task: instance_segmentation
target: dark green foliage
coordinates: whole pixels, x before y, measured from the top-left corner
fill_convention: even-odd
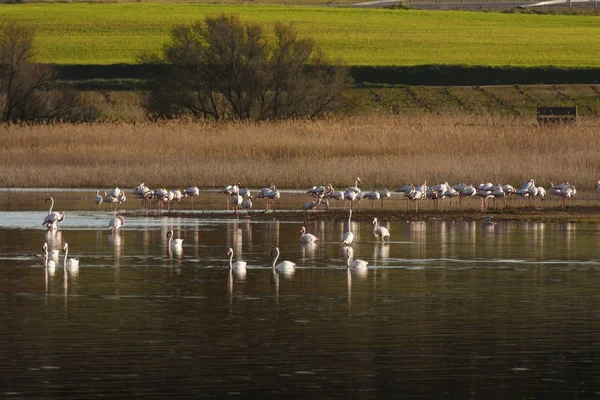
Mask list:
[[[216,120],[245,119],[255,120],[318,116],[349,106],[343,102],[342,92],[350,85],[347,69],[334,65],[314,44],[312,40],[299,37],[289,25],[275,24],[273,37],[268,36],[261,25],[244,23],[236,16],[221,15],[216,17],[207,17],[204,21],[174,28],[171,35],[173,41],[164,48],[162,60],[170,66],[165,75],[154,77],[155,86],[146,99],[146,108],[151,116],[168,118],[186,115]]]
[[[34,56],[33,45],[35,37],[35,30],[12,21],[0,26],[0,121],[4,122],[15,121],[31,121],[64,120],[76,121],[94,119],[97,113],[90,107],[82,104],[79,95],[71,89],[53,84],[56,78],[55,74],[52,68],[46,65],[32,63]]]

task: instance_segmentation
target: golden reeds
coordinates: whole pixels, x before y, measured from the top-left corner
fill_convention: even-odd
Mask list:
[[[356,176],[361,176],[364,188],[386,188],[393,190],[406,183],[478,183],[490,181],[520,185],[531,177],[542,185],[567,181],[582,189],[593,186],[600,177],[600,147],[598,119],[581,120],[572,126],[538,127],[533,119],[423,115],[419,116],[363,116],[310,121],[288,121],[261,123],[237,122],[219,124],[195,122],[62,124],[28,126],[5,126],[0,129],[0,187],[132,187],[143,181],[151,187],[184,187],[188,185],[219,187],[238,181],[250,187],[260,187],[273,184],[280,188],[305,188],[330,182],[341,189],[353,184]]]

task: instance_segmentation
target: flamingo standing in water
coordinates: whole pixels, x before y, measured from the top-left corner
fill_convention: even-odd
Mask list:
[[[306,232],[306,228],[303,226],[300,231],[300,242],[304,244],[316,243],[319,239],[315,236],[313,234],[307,233]]]
[[[351,222],[352,210],[348,208],[348,228],[347,232],[343,234],[342,241],[342,245],[345,246],[349,246],[352,244],[354,236],[351,230]]]
[[[108,224],[108,229],[111,230],[115,231],[122,227],[124,224],[124,217],[120,216],[116,216],[116,217],[111,219]]]
[[[95,204],[97,205],[97,209],[100,209],[100,207],[103,201],[103,195],[102,197],[99,193],[99,190],[97,190],[94,199]],[[106,196],[106,193],[105,194]]]
[[[376,238],[381,238],[383,242],[384,241],[386,237],[390,238],[390,234],[387,228],[379,226],[377,218],[374,218],[372,223],[374,226],[373,233]]]
[[[280,252],[278,247],[273,247],[271,251],[272,263],[272,268],[278,272],[284,274],[290,274],[294,272],[296,264],[290,261],[285,260],[276,265],[276,263],[279,257]]]
[[[226,256],[229,257],[229,263],[230,271],[232,271],[238,274],[245,274],[246,272],[246,268],[247,262],[243,261],[237,261],[233,262],[233,257],[234,253],[232,247],[227,250]]]
[[[44,219],[42,225],[46,225],[49,230],[58,230],[58,224],[64,220],[64,213],[60,212],[52,211],[54,206],[54,201],[53,197],[50,197],[45,200],[45,204],[49,200],[51,201],[51,205],[47,215]]]

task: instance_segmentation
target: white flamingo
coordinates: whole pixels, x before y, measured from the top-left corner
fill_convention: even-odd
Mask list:
[[[303,205],[302,207],[304,211],[305,215],[305,221],[308,221],[310,216],[309,211],[315,210],[321,203],[323,200],[323,195],[317,196],[318,200],[317,201],[311,200],[306,201]]]
[[[596,186],[596,190],[599,195],[600,193],[600,179],[598,182],[597,180]]]
[[[44,267],[49,270],[48,271],[51,275],[54,273],[56,265],[55,261],[50,259],[49,256],[49,247],[47,242],[45,242],[42,248],[42,249],[44,253]]]
[[[247,211],[251,209],[252,210],[254,197],[253,196],[249,196],[249,197],[244,199],[242,202],[241,207],[242,209]]]
[[[276,187],[272,185],[267,192],[262,196],[266,199],[266,203],[267,209],[269,209],[274,210],[274,200],[279,199],[280,197],[280,193],[276,188]]]
[[[109,221],[108,225],[108,229],[111,230],[115,231],[121,228],[124,224],[124,217],[120,216],[116,216]]]
[[[315,243],[319,240],[316,236],[312,235],[314,234],[306,233],[306,228],[303,226],[300,231],[300,242],[303,243],[307,244],[311,243]]]
[[[384,199],[392,197],[391,196],[391,192],[386,188],[385,188],[378,191],[380,196],[381,204],[381,209],[383,209],[383,203]]]
[[[327,191],[325,195],[325,199],[329,200],[330,199],[338,201],[343,199],[344,197],[344,192],[340,191],[336,191],[331,184],[330,182],[327,186]]]
[[[99,193],[99,190],[97,190],[94,199],[95,204],[97,205],[97,209],[99,209],[101,204],[102,204],[103,200],[103,195],[102,197]]]
[[[364,192],[362,198],[364,199],[371,200],[372,204],[372,210],[374,206],[374,201],[380,199],[380,193],[377,191],[367,191],[369,192]]]
[[[353,251],[352,247],[348,247],[347,249],[346,247],[346,265],[348,269],[351,269],[359,271],[362,270],[362,271],[366,270],[368,263],[369,262],[362,260],[358,259],[352,261],[353,255]]]
[[[351,221],[352,211],[350,208],[348,211],[348,231],[343,235],[342,240],[342,245],[345,246],[349,246],[352,244],[354,236],[351,230]]]
[[[237,261],[233,262],[233,257],[234,253],[232,247],[227,250],[226,256],[229,257],[229,264],[230,270],[236,273],[241,274],[245,273],[246,272],[246,268],[247,262],[243,261]]]
[[[54,201],[53,197],[50,197],[45,200],[45,204],[49,200],[51,201],[51,205],[47,215],[44,219],[42,225],[46,225],[49,230],[58,230],[58,224],[64,220],[64,213],[60,212],[52,211],[54,206]]]
[[[383,242],[384,241],[386,237],[390,238],[390,234],[387,228],[379,226],[377,218],[374,218],[372,223],[374,226],[373,233],[376,238],[381,238]]]
[[[476,194],[477,191],[475,187],[471,184],[470,184],[464,188],[463,189],[460,196],[459,203],[462,203],[461,199],[464,198],[468,198],[469,200],[469,205],[470,205],[472,197]]]
[[[166,235],[168,239],[168,248],[173,251],[181,251],[184,239],[182,238],[173,238],[173,230],[169,230]]]
[[[290,274],[294,272],[296,264],[292,262],[287,260],[283,261],[278,264],[276,264],[280,254],[280,251],[278,247],[273,247],[271,251],[272,263],[272,268],[278,272],[284,274]]]
[[[191,199],[191,205],[193,209],[193,205],[194,197],[199,196],[199,194],[200,192],[198,187],[196,186],[191,186],[187,188],[185,192],[187,197],[190,197]]]
[[[63,247],[64,255],[64,262],[63,266],[65,270],[69,269],[69,271],[76,274],[78,272],[79,268],[79,260],[74,258],[72,258],[68,259],[68,244],[69,243],[65,242]]]

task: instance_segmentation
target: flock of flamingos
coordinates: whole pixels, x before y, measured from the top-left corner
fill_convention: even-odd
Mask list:
[[[417,186],[407,184],[396,191],[403,194],[406,199],[414,203],[417,211],[420,200],[429,199],[433,200],[434,207],[438,208],[440,199],[458,197],[460,205],[464,199],[481,198],[482,211],[487,211],[490,199],[502,199],[514,195],[519,196],[524,200],[529,197],[540,206],[540,200],[548,194],[556,196],[560,199],[562,207],[566,207],[570,198],[576,195],[576,188],[567,182],[556,185],[550,184],[547,190],[540,186],[536,186],[534,180],[530,179],[517,189],[510,185],[483,183],[476,187],[462,183],[450,186],[447,182],[429,187],[425,184]],[[331,184],[313,187],[306,192],[315,199],[307,201],[301,207],[306,211],[314,210],[321,205],[328,209],[330,201],[344,201],[348,216],[347,231],[342,235],[341,244],[346,248],[347,268],[365,270],[368,263],[362,260],[353,260],[351,221],[353,207],[359,205],[362,200],[380,200],[383,209],[383,200],[391,196],[390,190],[363,191],[359,188],[360,178],[356,178],[355,185],[347,188],[343,191],[336,191]],[[261,188],[255,197],[248,189],[239,184],[225,186],[220,192],[227,196],[227,208],[233,207],[237,217],[238,210],[250,210],[253,206],[253,201],[258,198],[265,200],[265,210],[273,210],[275,200],[280,198],[280,192],[273,186]],[[143,207],[155,200],[160,210],[166,201],[168,207],[190,196],[193,206],[193,198],[201,194],[197,186],[188,187],[185,191],[160,189],[152,190],[142,183],[133,189],[132,194]],[[119,204],[126,202],[126,195],[121,189],[115,188],[101,195],[96,191],[95,202],[98,208],[104,203],[114,205],[115,215]],[[64,212],[54,211],[54,198],[45,199],[51,202],[49,211],[42,223],[50,231],[56,231],[65,217]],[[271,252],[273,269],[281,273],[288,273],[294,269],[295,263],[288,261],[277,263],[280,253],[278,248],[274,247]],[[50,249],[47,242],[43,244],[44,264],[49,269],[55,269],[58,250],[52,250],[53,256],[49,256]],[[79,260],[68,257],[68,243],[64,243],[64,268],[76,274],[79,267]],[[183,245],[183,239],[173,237],[173,231],[169,231],[167,235],[169,252],[180,252]],[[233,249],[229,248],[226,255],[229,259],[230,270],[239,273],[245,272],[246,262],[242,261],[233,262]],[[390,237],[390,232],[384,227],[379,226],[377,218],[372,220],[374,237],[384,240]],[[125,224],[124,216],[116,215],[108,222],[108,229],[116,231]],[[303,226],[300,231],[300,242],[306,244],[315,243],[320,239],[307,232]],[[596,184],[596,190],[600,195],[600,180]]]
[[[524,206],[525,199],[530,199],[537,207],[541,207],[541,200],[549,194],[558,197],[563,209],[577,192],[575,187],[567,182],[556,185],[550,183],[547,189],[536,185],[534,180],[530,179],[517,189],[509,184],[482,183],[476,187],[471,184],[462,183],[451,185],[446,182],[432,186],[427,186],[426,182],[421,185],[406,185],[395,191],[401,194],[412,203],[417,211],[422,200],[431,199],[436,209],[440,207],[440,200],[458,198],[459,208],[465,199],[480,198],[482,211],[488,211],[490,199],[505,199],[515,195],[521,198]],[[311,187],[306,193],[315,199],[302,203],[302,210],[307,211],[314,210],[320,207],[327,209],[331,202],[345,201],[344,208],[360,207],[361,200],[380,201],[383,209],[383,201],[391,196],[391,192],[387,189],[363,191],[359,188],[360,178],[356,178],[354,185],[343,190],[335,190],[331,184]],[[132,194],[140,203],[140,207],[151,207],[154,200],[158,210],[163,209],[166,205],[168,210],[185,198],[190,197],[192,206],[195,197],[200,195],[199,187],[191,186],[184,190],[160,188],[153,190],[141,183],[133,189]],[[280,192],[273,186],[261,188],[256,195],[239,183],[225,187],[219,191],[227,196],[227,209],[233,208],[237,216],[238,211],[253,209],[255,199],[264,199],[265,210],[274,210],[274,201],[280,198]],[[104,203],[114,206],[115,211],[126,199],[125,193],[117,187],[102,195],[97,190],[94,200],[98,208]],[[600,194],[600,180],[596,184],[596,189]],[[52,220],[47,225],[51,228]]]

